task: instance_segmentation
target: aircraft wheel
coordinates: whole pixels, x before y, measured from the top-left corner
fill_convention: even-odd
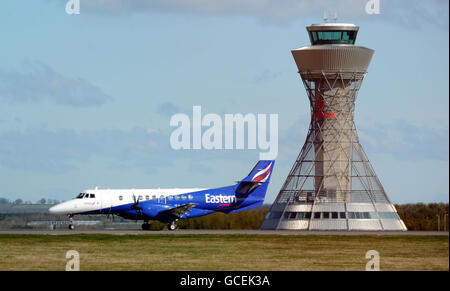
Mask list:
[[[176,227],[175,223],[171,223],[168,225],[168,229],[172,231],[176,229]]]
[[[74,225],[73,224],[69,224],[69,227],[68,225],[69,230],[73,230],[74,229]]]
[[[142,229],[145,230],[149,230],[150,228],[150,224],[148,223],[143,223],[142,225]]]

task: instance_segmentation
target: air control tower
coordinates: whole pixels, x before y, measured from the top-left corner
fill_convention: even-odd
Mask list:
[[[303,147],[261,227],[263,229],[320,230],[406,230],[406,226],[398,215],[396,209],[389,199],[360,144],[354,120],[354,112],[356,97],[375,50],[355,45],[359,27],[353,24],[337,23],[321,23],[306,27],[312,45],[291,50],[310,101],[311,120],[307,137]]]

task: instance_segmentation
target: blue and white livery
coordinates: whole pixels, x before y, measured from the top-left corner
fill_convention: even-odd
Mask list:
[[[75,198],[49,208],[49,213],[69,215],[70,220],[69,229],[74,229],[73,220],[73,215],[106,214],[114,214],[128,219],[143,220],[142,228],[145,230],[149,229],[149,220],[156,220],[167,223],[170,230],[176,229],[175,222],[179,219],[184,219],[201,216],[217,212],[232,213],[257,207],[262,205],[265,197],[275,161],[271,160],[261,160],[244,179],[234,185],[219,188],[205,189],[200,188],[190,189],[101,189],[85,190]]]

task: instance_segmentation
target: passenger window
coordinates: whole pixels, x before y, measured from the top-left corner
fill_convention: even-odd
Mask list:
[[[122,201],[123,200],[123,196],[119,196],[119,200]]]
[[[330,217],[329,216],[329,212],[323,212],[323,218],[325,219],[329,219]]]
[[[146,195],[146,200],[149,200],[149,195]]]
[[[156,200],[156,195],[152,195],[152,200]]]
[[[90,194],[90,198],[95,198],[95,194]]]
[[[338,217],[338,212],[332,212],[332,219],[337,219]]]
[[[346,217],[346,213],[344,212],[340,212],[340,217],[341,219],[345,219]]]
[[[84,198],[89,198],[89,194],[85,194]]]
[[[186,195],[182,195],[182,199],[185,200],[187,199],[187,196]]]
[[[314,215],[314,219],[320,219],[321,215],[321,212],[315,212]]]
[[[172,195],[168,197],[169,200],[173,200],[173,196]]]
[[[188,195],[189,200],[193,200],[194,199],[193,195],[189,194],[191,195]]]
[[[164,195],[160,195],[160,200],[164,200],[165,196],[164,198]]]
[[[139,201],[143,200],[142,199],[142,195],[139,195],[138,198]]]
[[[180,200],[180,196],[176,195],[175,198],[176,200]]]

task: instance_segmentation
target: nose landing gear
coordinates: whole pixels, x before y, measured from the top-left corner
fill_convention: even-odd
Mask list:
[[[69,230],[74,230],[73,215],[68,215],[69,219],[69,227],[68,225]]]

